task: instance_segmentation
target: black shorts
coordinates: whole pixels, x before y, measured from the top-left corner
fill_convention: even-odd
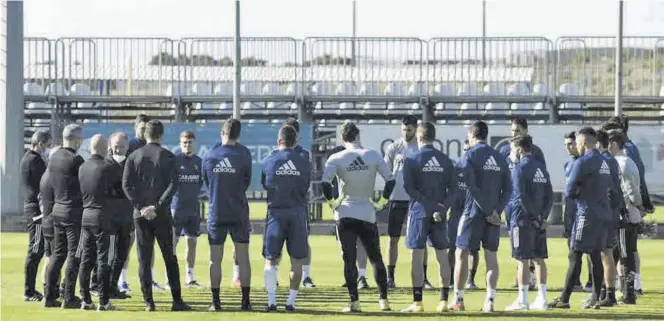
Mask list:
[[[389,206],[388,219],[388,235],[391,237],[400,237],[402,232],[403,225],[405,220],[408,215],[408,211],[409,201],[391,201]]]

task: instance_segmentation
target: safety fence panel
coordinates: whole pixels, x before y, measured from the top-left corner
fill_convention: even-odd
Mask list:
[[[166,38],[61,38],[56,41],[57,59],[57,80],[65,94],[76,96],[163,96],[168,94],[173,82],[179,78],[179,55],[177,42]]]
[[[426,80],[426,71],[423,64],[426,58],[426,42],[416,38],[400,38],[394,37],[382,38],[321,37],[319,38],[307,38],[304,42],[304,80],[310,85],[316,83],[312,89],[312,95],[317,94],[321,95],[402,96],[411,95],[416,96],[428,94],[423,84]]]
[[[505,95],[530,95],[534,90],[535,85],[539,84],[543,88],[549,88],[553,79],[554,67],[554,47],[552,42],[546,38],[536,37],[477,37],[473,38],[465,37],[463,38],[433,38],[428,43],[428,59],[430,87],[438,94],[443,95],[475,96],[486,95],[500,96]]]
[[[241,41],[241,78],[242,82],[241,93],[249,95],[285,95],[294,90],[300,71],[298,67],[298,55],[299,43],[295,38],[243,37]],[[186,38],[182,40],[186,49],[185,78],[187,94],[196,95],[232,95],[233,89],[235,46],[233,38]]]
[[[612,96],[615,92],[615,70],[617,41],[616,37],[562,37],[557,40],[557,82],[561,94],[573,96]],[[664,37],[642,37],[631,36],[623,38],[623,96],[659,96],[662,85],[662,71],[664,64],[662,57],[664,53]]]

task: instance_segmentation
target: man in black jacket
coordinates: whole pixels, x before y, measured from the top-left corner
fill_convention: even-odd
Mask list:
[[[56,301],[57,283],[63,265],[67,260],[64,300],[62,304],[62,308],[79,308],[81,303],[79,298],[74,294],[80,261],[76,256],[80,236],[82,212],[83,212],[80,185],[78,177],[79,168],[84,161],[77,151],[83,142],[83,129],[80,125],[70,124],[63,131],[63,146],[50,157],[47,169],[53,187],[54,199],[54,204],[51,216],[54,228],[54,249],[53,258],[49,263],[47,270],[47,278],[45,307],[57,307],[61,304]]]
[[[46,169],[46,165],[43,159],[47,157],[51,142],[51,136],[48,132],[39,130],[34,133],[31,138],[31,148],[26,152],[21,161],[20,167],[21,171],[21,183],[23,191],[24,201],[24,213],[26,217],[27,227],[29,235],[29,242],[28,251],[25,263],[25,278],[24,301],[41,301],[44,296],[35,289],[36,278],[39,264],[44,254],[44,241],[42,231],[42,217],[40,209],[38,197],[40,188],[40,180]]]
[[[91,137],[90,146],[91,157],[79,168],[79,178],[83,204],[82,227],[82,235],[76,256],[81,259],[79,279],[83,300],[81,308],[85,310],[94,310],[90,292],[90,275],[96,258],[97,263],[99,300],[98,311],[110,311],[118,309],[110,303],[110,263],[115,247],[114,236],[111,229],[111,214],[108,199],[110,193],[111,165],[104,160],[107,150],[107,143],[102,135],[98,134]]]
[[[178,261],[173,249],[173,223],[170,211],[171,200],[178,187],[178,174],[176,160],[174,154],[160,146],[165,129],[159,120],[152,120],[147,123],[145,134],[147,144],[132,153],[127,159],[123,173],[122,186],[125,193],[133,207],[139,262],[139,276],[141,283],[141,288],[146,306],[146,311],[156,311],[155,305],[152,294],[152,281],[151,262],[153,257],[154,241],[157,240],[165,263],[173,301],[171,311],[184,311],[192,308],[182,301]]]
[[[109,198],[109,207],[113,214],[111,215],[113,224],[112,229],[115,236],[115,251],[111,268],[111,298],[123,299],[128,297],[125,292],[120,292],[119,287],[119,282],[120,276],[128,259],[131,245],[134,227],[132,217],[133,209],[122,188],[122,178],[128,146],[128,141],[127,134],[123,132],[114,132],[109,139],[109,154],[106,159],[110,166],[111,188]]]

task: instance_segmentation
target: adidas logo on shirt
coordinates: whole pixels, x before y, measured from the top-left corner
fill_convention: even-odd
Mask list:
[[[533,182],[538,183],[547,183],[548,180],[546,178],[542,171],[538,168],[535,174],[535,176],[533,180]]]
[[[606,175],[610,175],[610,168],[607,163],[606,161],[603,161],[601,166],[599,170],[600,174]]]
[[[435,157],[432,157],[425,165],[422,170],[424,172],[443,172],[444,170],[439,163]]]
[[[276,172],[276,175],[287,175],[298,176],[301,174],[300,173],[295,166],[292,161],[293,160],[288,160],[288,161],[279,167]]]
[[[351,172],[354,171],[361,171],[368,170],[369,166],[358,156],[352,163],[347,166],[347,171]]]
[[[215,166],[213,169],[213,173],[235,173],[236,169],[232,166],[228,158],[225,158],[222,160],[217,164]]]
[[[484,170],[497,171],[501,171],[501,169],[498,165],[493,156],[490,156],[485,163],[483,167]]]

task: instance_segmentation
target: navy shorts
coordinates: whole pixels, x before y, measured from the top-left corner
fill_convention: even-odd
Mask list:
[[[534,259],[544,259],[548,258],[548,251],[546,235],[546,231],[539,231],[529,227],[514,227],[510,229],[510,234],[512,253],[512,257],[519,260]]]
[[[285,242],[290,257],[297,259],[303,259],[309,255],[308,232],[308,224],[307,213],[303,208],[298,209],[285,210],[281,209],[276,211],[272,210],[268,210],[263,243],[263,256],[267,259],[271,260],[280,258],[282,254],[282,249]]]
[[[452,247],[456,246],[457,232],[459,224],[460,216],[461,215],[457,215],[456,218],[450,211],[450,218],[447,222],[447,230],[448,246]]]
[[[408,219],[408,222],[406,236],[406,247],[409,249],[425,249],[427,244],[437,250],[443,250],[448,248],[447,237],[447,222],[435,223],[431,217],[423,217],[411,214]]]
[[[213,224],[207,223],[208,239],[210,245],[224,245],[226,238],[230,234],[231,239],[234,243],[249,244],[251,229],[251,223],[247,220],[234,223]]]
[[[391,237],[400,237],[402,232],[402,228],[405,220],[408,214],[409,201],[391,201],[389,205],[388,218],[388,235]]]
[[[595,220],[589,219],[585,216],[576,216],[571,233],[570,244],[570,248],[576,251],[589,254],[593,252],[602,250],[606,243],[606,233],[603,228],[603,224],[596,222]]]
[[[199,211],[189,211],[177,210],[173,209],[173,227],[175,236],[179,236],[196,237],[200,236],[200,227],[201,219]]]
[[[462,215],[460,219],[457,231],[456,247],[463,250],[475,251],[480,249],[480,245],[485,250],[496,252],[498,250],[500,235],[500,226],[489,224],[483,216],[472,217],[467,215]]]

